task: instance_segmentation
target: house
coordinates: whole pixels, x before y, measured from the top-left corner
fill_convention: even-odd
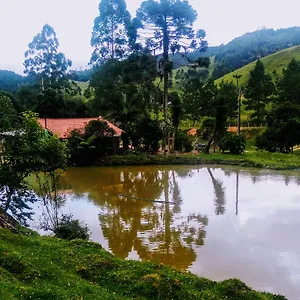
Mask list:
[[[60,139],[67,139],[71,131],[75,129],[83,130],[90,121],[95,120],[106,122],[109,127],[115,132],[114,137],[112,140],[112,154],[116,154],[119,148],[120,140],[123,130],[119,128],[115,125],[101,117],[93,118],[39,118],[38,121],[43,128],[59,136]]]
[[[62,139],[67,139],[70,132],[71,131],[75,129],[84,129],[89,122],[93,120],[98,120],[106,122],[109,127],[114,130],[115,134],[114,136],[120,138],[123,132],[123,130],[119,128],[110,122],[106,120],[103,117],[99,116],[101,117],[91,118],[39,118],[38,121],[43,128],[48,130],[57,135]]]

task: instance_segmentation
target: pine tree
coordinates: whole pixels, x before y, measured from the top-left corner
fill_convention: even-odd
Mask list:
[[[291,104],[295,104],[300,105],[300,62],[299,62],[294,59],[293,58],[285,70],[283,70],[283,75],[281,79],[279,80],[277,85],[279,92],[279,98],[280,102],[287,102]]]
[[[143,27],[143,37],[145,40],[145,46],[155,54],[158,52],[162,52],[162,58],[159,63],[159,67],[161,70],[161,77],[163,80],[163,109],[165,132],[167,133],[168,124],[167,111],[169,80],[172,70],[172,62],[170,61],[169,54],[179,52],[185,56],[191,50],[198,50],[202,51],[207,48],[207,43],[204,39],[205,37],[205,33],[202,29],[196,33],[194,32],[193,25],[197,17],[197,13],[186,0],[145,0],[141,5],[137,12],[137,18],[141,20]],[[162,140],[165,144],[166,137]]]
[[[251,114],[251,118],[259,122],[263,121],[265,117],[266,113],[265,106],[269,102],[269,98],[272,94],[274,90],[274,85],[269,75],[265,73],[265,69],[263,63],[259,59],[256,64],[254,69],[250,73],[250,77],[246,88],[245,95],[246,99],[244,102],[246,105],[246,110],[251,110],[255,111]]]

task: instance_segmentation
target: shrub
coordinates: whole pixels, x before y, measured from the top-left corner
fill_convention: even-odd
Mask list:
[[[87,226],[75,219],[74,220],[72,215],[63,215],[54,231],[56,237],[69,240],[78,239],[76,238],[83,239],[89,239],[90,234]]]
[[[176,132],[175,137],[175,151],[180,151],[191,152],[193,149],[191,137],[187,134],[179,130],[179,131]]]
[[[129,138],[135,150],[151,153],[157,153],[159,146],[159,142],[163,137],[163,133],[160,121],[151,119],[149,116],[137,121],[131,128],[129,128],[126,130]]]
[[[219,145],[220,149],[223,153],[226,151],[228,151],[232,154],[240,154],[244,152],[246,144],[246,142],[243,136],[241,135],[236,135],[232,133],[228,132],[227,132],[220,141]]]

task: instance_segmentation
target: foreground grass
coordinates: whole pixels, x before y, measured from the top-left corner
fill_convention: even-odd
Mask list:
[[[257,151],[253,150],[247,151],[241,155],[234,155],[217,153],[205,154],[173,154],[161,155],[163,154],[155,155],[137,155],[115,156],[104,157],[103,159],[99,160],[97,164],[98,166],[131,165],[171,165],[175,164],[180,165],[217,164],[230,165],[237,165],[249,167],[255,167],[267,169],[282,170],[291,170],[300,169],[300,153],[296,152],[292,154],[271,153],[264,151]]]
[[[49,237],[41,237],[35,234],[27,235],[18,235],[4,229],[0,229],[0,299],[61,299],[185,299],[279,299],[285,299],[284,297],[254,291],[237,279],[227,280],[219,283],[195,276],[190,273],[178,271],[169,267],[155,264],[121,260],[103,250],[99,244],[88,242],[82,240],[66,241]]]

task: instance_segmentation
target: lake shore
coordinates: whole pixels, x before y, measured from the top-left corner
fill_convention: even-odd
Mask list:
[[[229,165],[233,165],[245,167],[252,167],[265,169],[282,170],[295,170],[300,169],[300,154],[291,154],[273,153],[257,151],[252,152],[246,152],[241,155],[236,155],[216,153],[206,154],[169,154],[145,155],[147,154],[135,155],[109,156],[101,158],[96,162],[95,166],[122,166],[145,165],[201,165],[206,164]]]
[[[103,249],[101,245],[83,240],[68,241],[50,237],[42,237],[34,233],[25,235],[12,233],[6,229],[0,229],[0,299],[16,299],[110,299],[226,299],[271,299],[284,300],[286,297],[254,291],[238,279],[231,279],[220,282],[213,281],[194,275],[189,272],[179,271],[169,267],[149,262],[130,261],[117,258]]]

